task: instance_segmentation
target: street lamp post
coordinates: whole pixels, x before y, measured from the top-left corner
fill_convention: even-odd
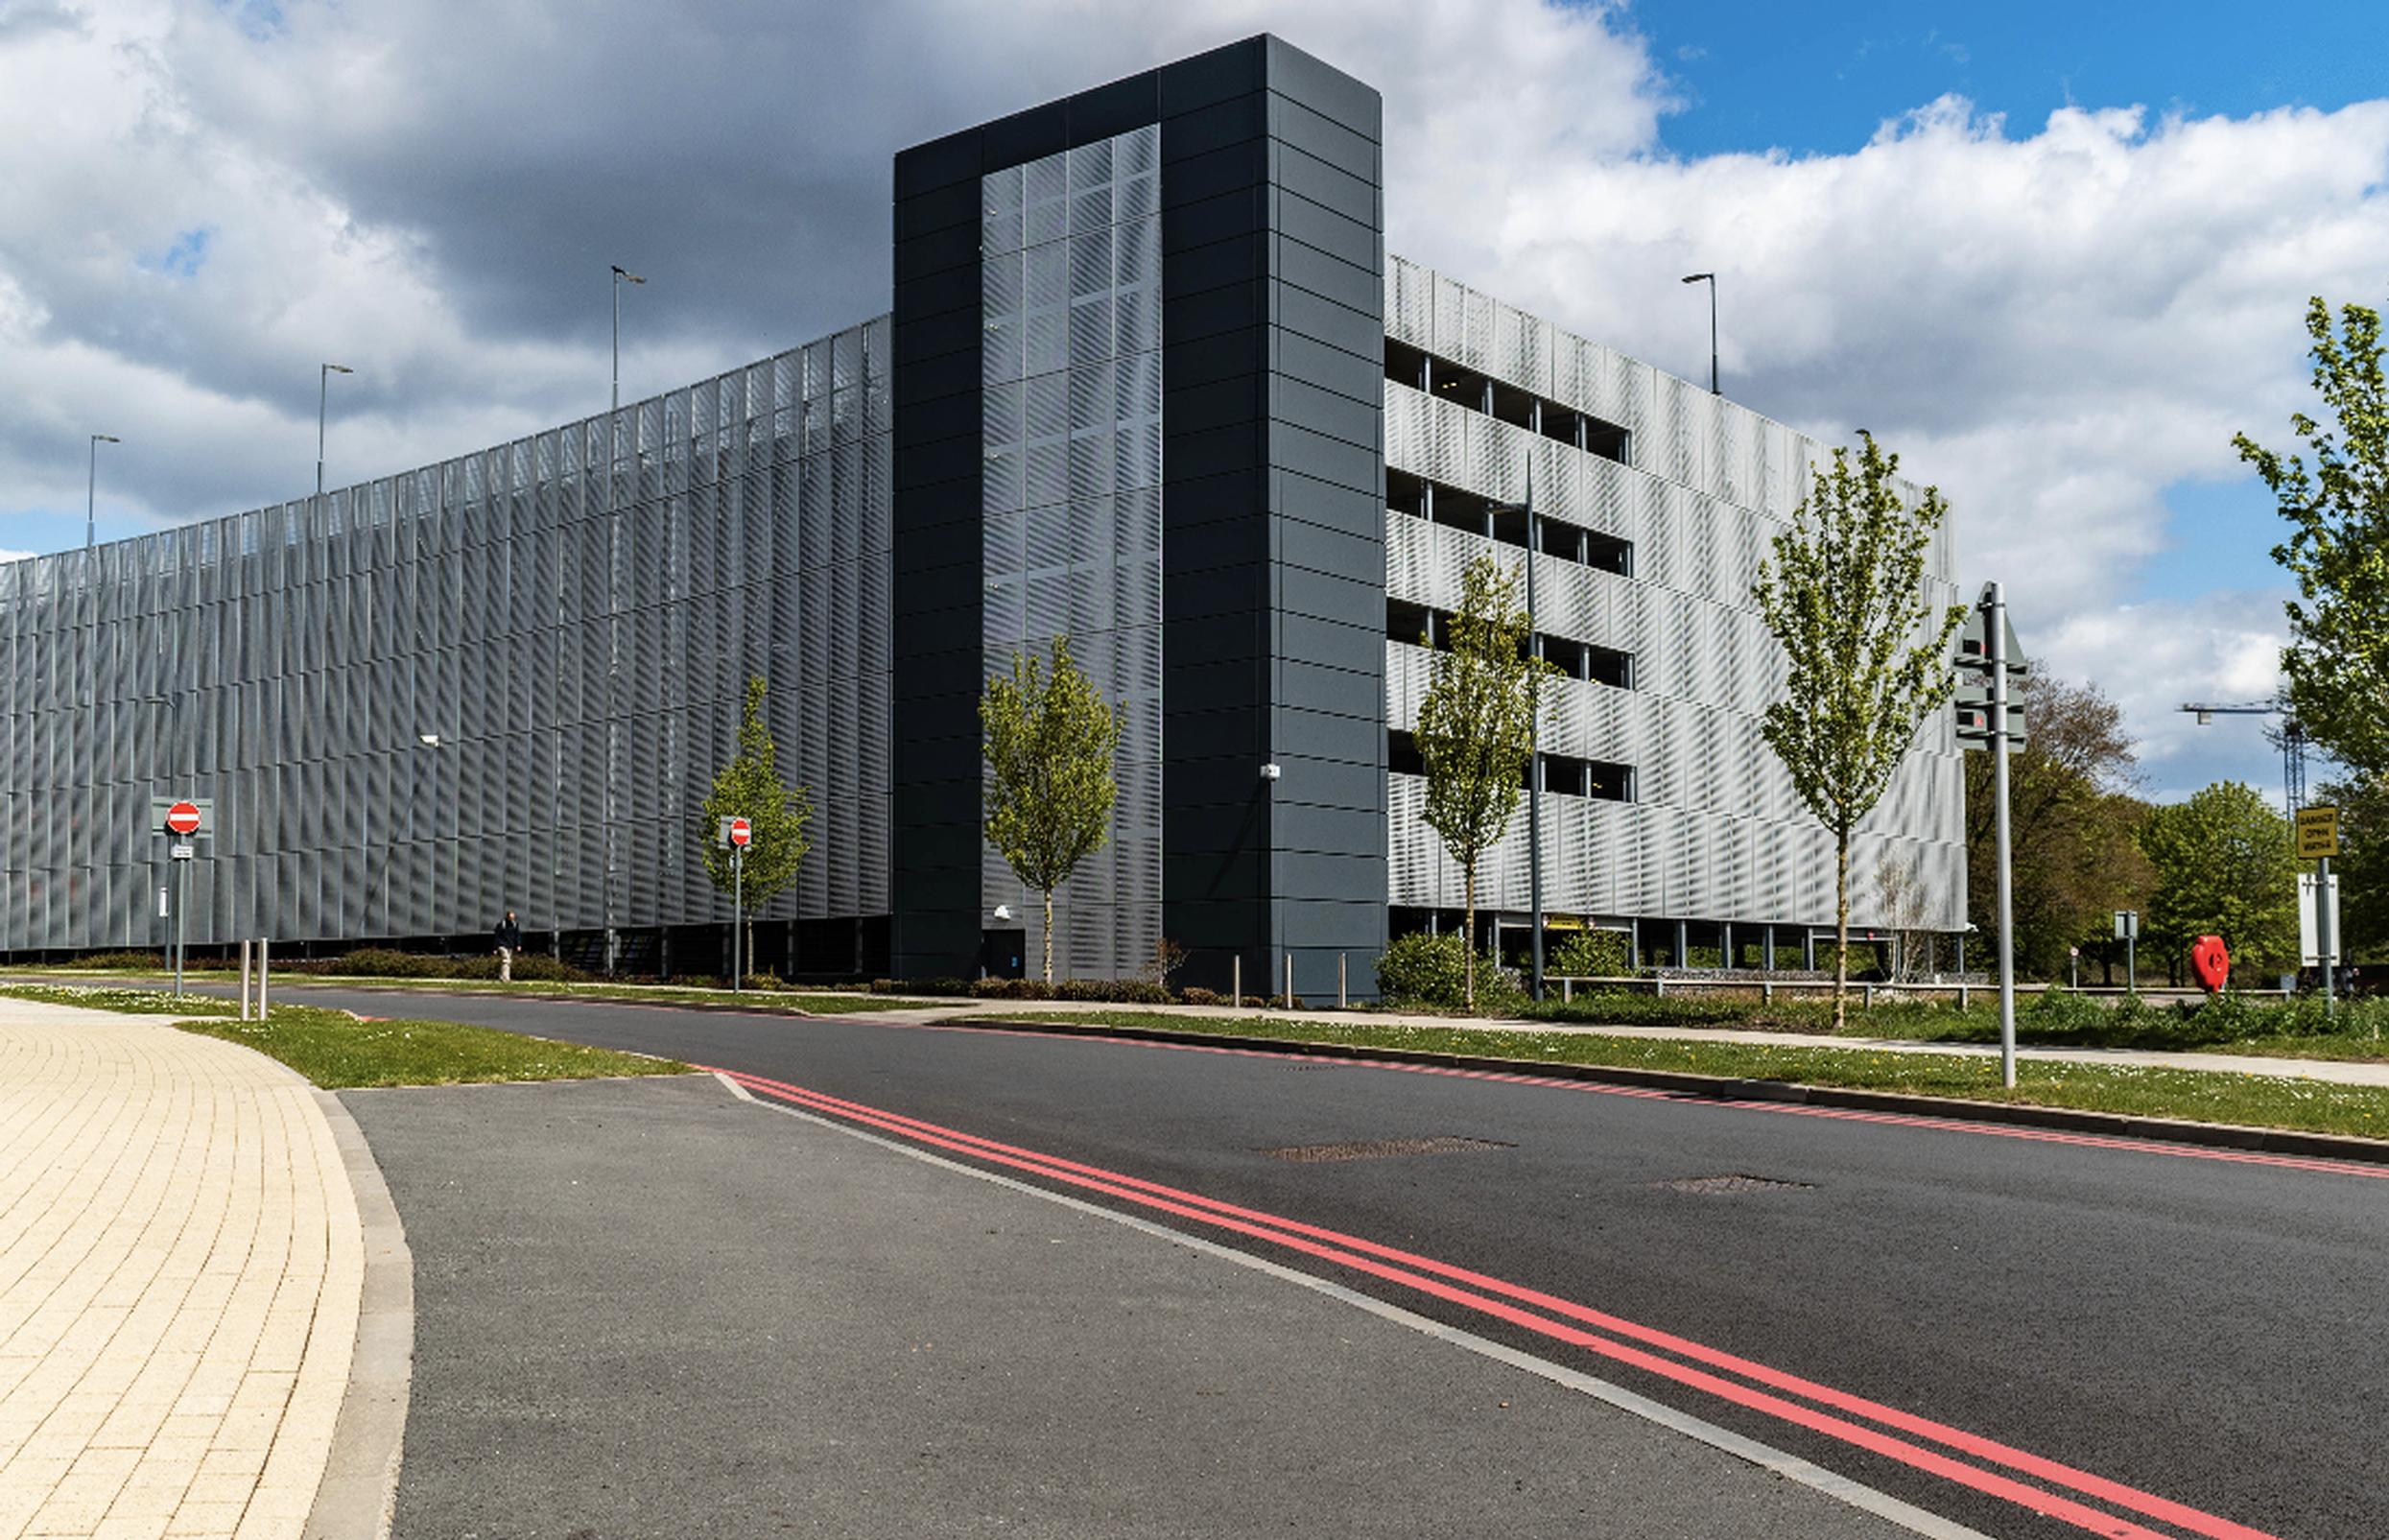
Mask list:
[[[644,277],[630,272],[619,265],[613,265],[611,269],[613,303],[613,330],[612,408],[618,412],[620,403],[619,373],[620,289],[625,281],[634,284],[645,284]]]
[[[614,814],[613,795],[615,765],[614,683],[619,668],[619,645],[610,639],[606,702],[607,739],[601,902],[605,974],[610,978],[616,970],[618,941],[612,904],[612,881],[614,869]],[[643,284],[648,280],[618,265],[612,265],[613,358],[611,404],[614,415],[609,415],[606,433],[607,479],[607,511],[610,516],[619,510],[614,465],[619,454],[617,415],[620,402],[619,367],[620,291],[623,283]],[[608,628],[619,609],[619,595],[615,588],[616,562],[609,561]]]
[[[118,437],[103,434],[92,434],[90,438],[90,466],[87,488],[86,551],[93,549],[96,543],[96,450],[99,442],[122,443]]]
[[[325,362],[319,367],[319,456],[317,469],[317,493],[319,498],[324,489],[325,425],[328,407],[328,375],[332,372],[353,374],[354,370],[348,367]]]
[[[1713,272],[1685,275],[1681,281],[1686,284],[1703,282],[1708,283],[1712,314],[1712,395],[1720,393],[1717,344],[1717,310],[1715,275]]]
[[[1540,800],[1544,779],[1539,748],[1541,676],[1539,671],[1531,682],[1536,701],[1530,723],[1528,782],[1529,840],[1531,997],[1538,1002],[1544,998],[1545,981],[1542,856],[1540,834]],[[1526,494],[1522,503],[1494,505],[1493,513],[1518,512],[1526,518],[1526,615],[1529,631],[1529,651],[1534,663],[1541,664],[1545,651],[1538,624],[1535,577],[1540,540],[1539,524],[1532,503],[1532,451],[1526,457]],[[1474,936],[1467,942],[1473,950]]]

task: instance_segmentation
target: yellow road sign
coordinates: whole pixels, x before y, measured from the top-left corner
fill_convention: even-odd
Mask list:
[[[2302,860],[2329,858],[2339,856],[2338,809],[2334,806],[2311,806],[2298,810],[2296,817],[2296,836],[2297,857]]]

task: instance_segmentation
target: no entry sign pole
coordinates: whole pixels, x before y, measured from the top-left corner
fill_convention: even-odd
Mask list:
[[[729,851],[733,871],[734,896],[734,915],[730,953],[732,992],[741,992],[747,960],[744,956],[743,889],[743,857],[752,839],[751,820],[744,817],[723,817],[718,824],[718,844]]]

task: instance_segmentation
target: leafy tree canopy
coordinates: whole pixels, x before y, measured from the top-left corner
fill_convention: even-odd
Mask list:
[[[1926,580],[1927,557],[1949,509],[1937,488],[1928,486],[1911,506],[1897,479],[1898,459],[1864,433],[1855,466],[1847,449],[1835,448],[1831,471],[1819,468],[1787,531],[1778,535],[1752,593],[1788,665],[1784,692],[1763,714],[1762,735],[1783,763],[1802,802],[1834,837],[1836,847],[1836,1024],[1842,1021],[1846,997],[1849,855],[1852,830],[1883,795],[1925,719],[1947,704],[1952,693],[1951,643],[1966,608],[1934,605]]]
[[[2282,656],[2291,703],[2311,738],[2341,763],[2374,774],[2389,773],[2389,390],[2385,390],[2381,324],[2378,312],[2354,303],[2342,307],[2336,331],[2329,308],[2319,296],[2310,299],[2306,317],[2314,381],[2329,421],[2297,413],[2290,423],[2313,458],[2278,454],[2238,434],[2234,445],[2265,482],[2292,533],[2272,555],[2296,580],[2300,596],[2286,604],[2292,641]]]
[[[809,828],[813,812],[807,788],[786,785],[776,769],[776,748],[764,714],[769,683],[760,675],[749,678],[745,695],[735,756],[720,770],[699,810],[693,835],[709,879],[725,895],[735,885],[730,852],[717,844],[721,818],[743,816],[750,820],[753,837],[745,856],[744,895],[751,912],[792,886],[810,847]]]
[[[2155,883],[2143,924],[2150,939],[2178,951],[2207,933],[2221,936],[2239,968],[2265,974],[2294,971],[2298,963],[2297,874],[2287,820],[2256,790],[2238,782],[2211,784],[2183,803],[2155,807],[2142,828],[2140,842],[2153,868]]]
[[[1050,667],[1034,656],[1015,652],[1009,673],[989,677],[980,704],[983,753],[990,771],[985,788],[986,838],[1023,883],[1042,895],[1044,903],[1044,978],[1053,978],[1053,894],[1078,864],[1104,844],[1116,791],[1113,763],[1120,731],[1119,713],[1073,660],[1066,637],[1052,641]]]

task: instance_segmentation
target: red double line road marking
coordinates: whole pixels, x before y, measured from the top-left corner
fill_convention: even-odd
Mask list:
[[[1290,1050],[990,1027],[950,1023],[901,1024],[865,1021],[862,1024],[896,1031],[934,1031],[1161,1049],[1248,1057],[1311,1060],[1319,1063],[1553,1088],[1745,1111],[1823,1118],[2131,1152],[2310,1171],[2334,1174],[2389,1179],[2389,1165],[2215,1148],[2033,1126],[1981,1123],[1926,1113],[1904,1113],[1761,1100],[1719,1098],[1665,1087],[1632,1085],[1518,1072],[1416,1063],[1403,1060],[1304,1054]]]
[[[1343,1233],[1253,1210],[1107,1170],[1002,1143],[768,1078],[722,1069],[738,1084],[803,1107],[987,1162],[1018,1169],[1347,1267],[1725,1399],[2115,1540],[2174,1540],[2168,1535],[2004,1475],[1616,1339],[1629,1338],[1796,1396],[1940,1443],[1948,1448],[2216,1540],[2273,1540],[2263,1532],[2022,1450],[1527,1288]],[[1507,1299],[1604,1329],[1607,1337],[1522,1310]]]

